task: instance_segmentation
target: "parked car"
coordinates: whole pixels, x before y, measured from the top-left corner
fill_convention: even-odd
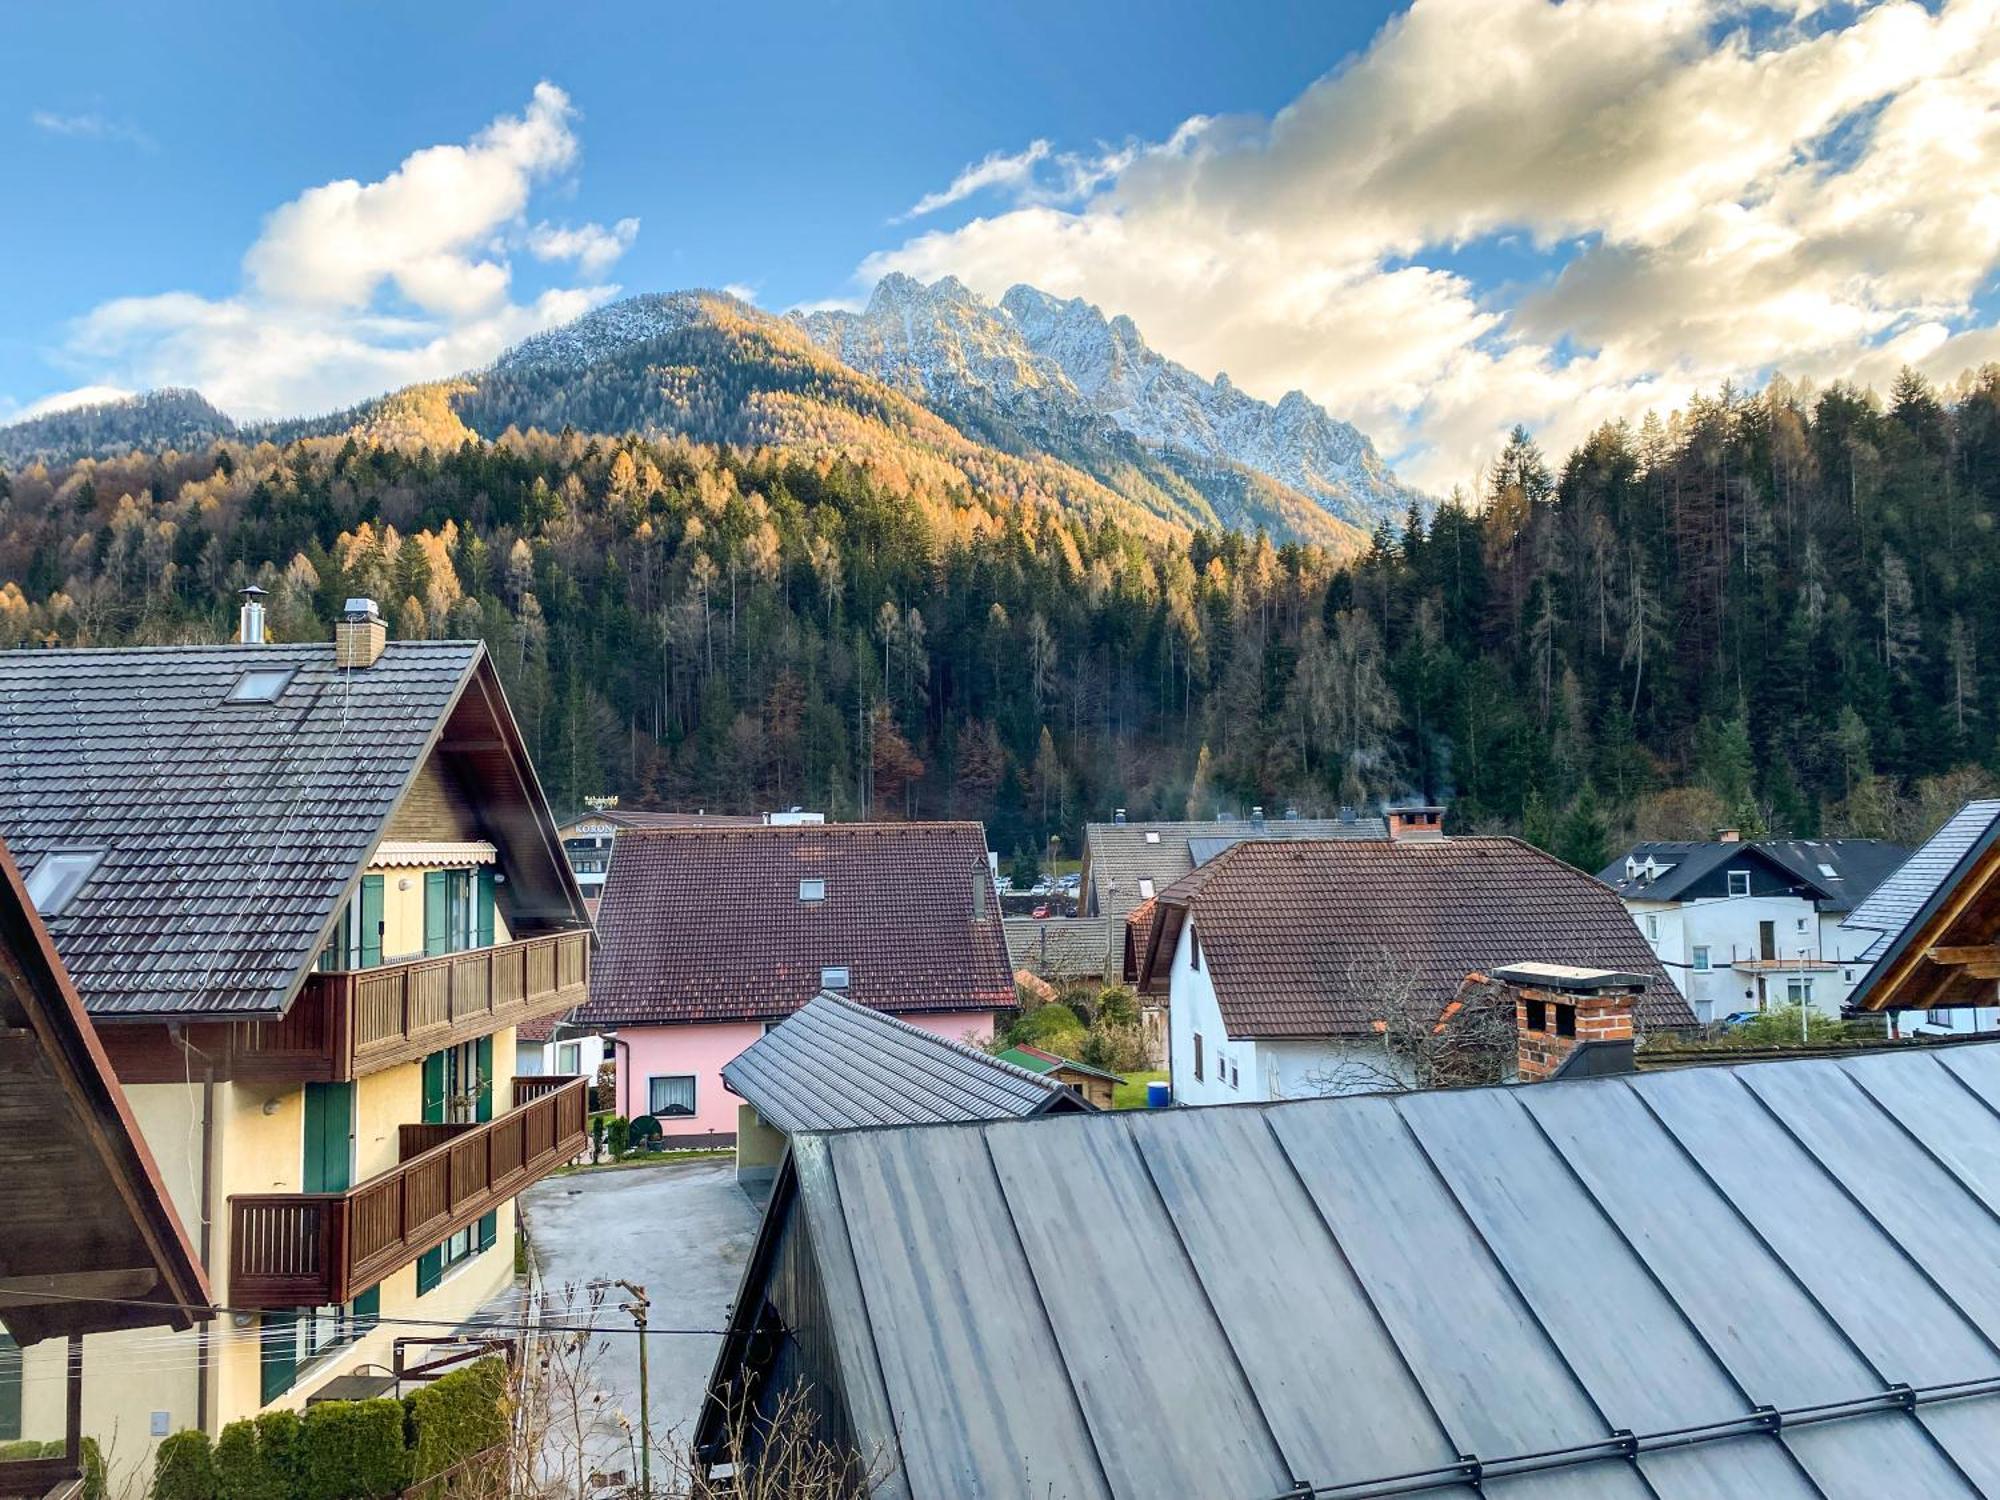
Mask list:
[[[1051,907],[1046,901],[1037,905],[1033,910],[1031,914],[1034,919],[1045,919],[1051,916]]]

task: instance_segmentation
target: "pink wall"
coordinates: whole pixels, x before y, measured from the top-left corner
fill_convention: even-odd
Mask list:
[[[621,1028],[610,1053],[616,1057],[618,1073],[618,1112],[632,1119],[648,1112],[648,1079],[656,1075],[693,1074],[696,1078],[696,1116],[661,1118],[663,1133],[670,1138],[701,1137],[713,1133],[723,1145],[734,1139],[740,1098],[725,1089],[720,1070],[763,1034],[762,1022],[740,1022]],[[909,1023],[949,1038],[977,1043],[992,1038],[995,1018],[991,1011],[944,1014],[920,1014],[901,1017]]]

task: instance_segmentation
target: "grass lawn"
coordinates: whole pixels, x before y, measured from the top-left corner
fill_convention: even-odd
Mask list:
[[[1166,1081],[1169,1075],[1165,1071],[1155,1072],[1132,1072],[1124,1075],[1127,1081],[1114,1089],[1114,1108],[1121,1109],[1145,1108],[1147,1100],[1147,1084],[1152,1081]]]

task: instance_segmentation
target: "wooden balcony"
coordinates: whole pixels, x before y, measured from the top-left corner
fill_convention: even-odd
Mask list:
[[[563,1014],[587,998],[591,934],[578,930],[358,970],[313,972],[284,1018],[278,1021],[193,1023],[186,1037],[221,1078],[288,1083],[346,1081],[524,1021]],[[115,1025],[99,1028],[120,1080],[129,1084],[183,1080],[189,1060],[161,1026]]]
[[[238,1195],[230,1197],[230,1305],[248,1308],[316,1306],[342,1303],[385,1278],[582,1152],[588,1144],[588,1079],[525,1076],[513,1080],[516,1107],[486,1123],[458,1125],[403,1125],[400,1144],[404,1158],[398,1166],[343,1193]]]

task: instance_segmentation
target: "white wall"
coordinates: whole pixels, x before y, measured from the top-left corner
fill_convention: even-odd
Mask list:
[[[1626,907],[1701,1023],[1716,1022],[1733,1013],[1788,1004],[1788,974],[1765,974],[1760,1004],[1758,976],[1731,968],[1734,959],[1755,959],[1761,955],[1760,922],[1772,922],[1778,958],[1839,962],[1840,968],[1798,976],[1811,982],[1811,1004],[1816,1011],[1835,1018],[1870,966],[1857,960],[1875,934],[1841,928],[1837,914],[1819,912],[1811,901],[1793,895],[1714,898],[1676,903],[1627,899]],[[1696,948],[1707,947],[1709,969],[1695,968]]]
[[[561,1066],[559,1049],[574,1043],[579,1048],[579,1061],[574,1073],[595,1081],[598,1069],[606,1054],[604,1037],[597,1033],[561,1037],[558,1041],[537,1043],[524,1039],[517,1041],[515,1072],[521,1076],[552,1076],[570,1071]]]

